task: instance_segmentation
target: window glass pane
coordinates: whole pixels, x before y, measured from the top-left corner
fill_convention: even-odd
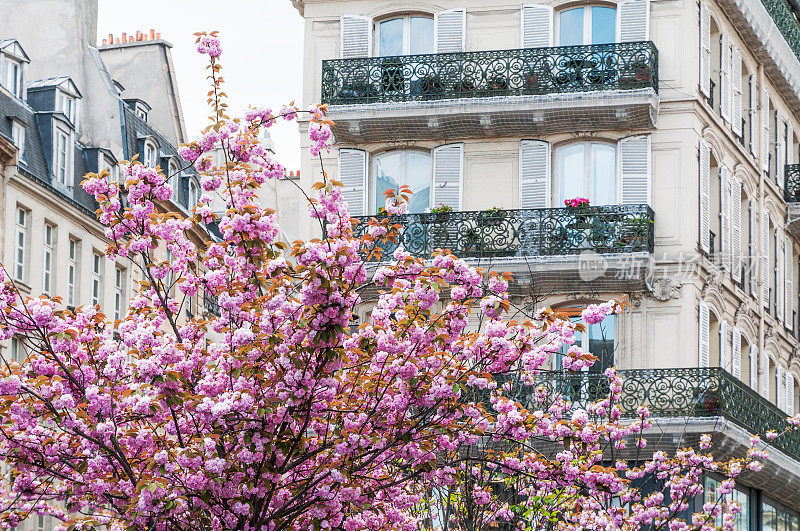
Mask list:
[[[614,365],[615,320],[614,316],[609,316],[599,323],[588,326],[589,342],[588,349],[591,354],[599,359],[594,365],[590,367],[590,372],[603,372],[605,369]]]
[[[764,503],[762,506],[762,531],[777,531],[777,515],[774,507],[768,504]]]
[[[410,187],[413,192],[410,200],[409,209],[409,213],[423,213],[430,205],[431,167],[431,158],[429,153],[411,151],[407,153],[406,176],[406,184]]]
[[[429,54],[434,52],[433,42],[434,38],[434,26],[432,18],[422,17],[412,17],[410,20],[410,54]]]
[[[378,28],[378,40],[380,56],[403,55],[403,33],[404,19],[400,18],[386,21],[379,23]]]
[[[734,529],[737,531],[747,531],[749,528],[749,495],[745,492],[734,490],[733,493],[733,499],[739,503],[741,507],[741,512],[734,516]]]
[[[572,45],[578,45],[583,44],[583,24],[584,8],[576,8],[564,11],[559,14],[559,44],[563,46]]]
[[[591,170],[593,190],[590,199],[592,204],[597,205],[610,205],[616,203],[616,167],[615,146],[607,144],[591,144],[592,162],[592,166]]]
[[[375,162],[375,200],[376,210],[385,205],[385,199],[384,192],[389,189],[397,189],[400,183],[401,175],[402,161],[403,157],[402,152],[392,152],[377,156]]]
[[[556,192],[555,202],[554,206],[559,207],[563,205],[565,199],[571,199],[577,197],[585,197],[584,182],[584,158],[585,144],[581,143],[561,147],[556,150],[556,184],[555,188]]]
[[[611,43],[615,42],[616,36],[616,12],[615,8],[595,6],[591,8],[592,27],[591,32],[592,44],[598,44]]]

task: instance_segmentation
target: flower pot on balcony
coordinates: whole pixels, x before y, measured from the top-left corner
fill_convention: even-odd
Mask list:
[[[721,403],[718,391],[714,390],[695,389],[694,394],[694,410],[696,416],[712,416],[719,412]]]
[[[523,85],[523,94],[538,94],[542,92],[544,81],[537,72],[532,70],[525,77]]]
[[[448,221],[450,217],[450,211],[445,211],[443,212],[432,212],[422,217],[421,222],[424,224],[435,224],[444,223]]]
[[[652,80],[652,76],[650,68],[646,63],[633,63],[621,73],[618,82],[620,89],[629,89],[642,88],[648,86]]]
[[[502,210],[496,209],[490,209],[490,210],[479,212],[479,219],[482,225],[486,227],[491,227],[500,225],[504,220],[506,216],[506,212]]]
[[[442,82],[438,76],[432,75],[428,75],[419,80],[419,90],[422,95],[429,96],[434,96],[442,94],[444,91],[444,87]]]
[[[379,94],[376,88],[371,84],[360,82],[353,82],[355,83],[345,84],[338,94],[338,99],[344,103],[363,101],[377,101],[379,98]]]
[[[462,79],[454,84],[452,89],[455,94],[460,97],[467,97],[473,94],[475,90],[475,86],[473,82],[469,79]]]
[[[507,94],[508,90],[508,80],[501,76],[495,76],[488,79],[486,83],[484,92],[486,96],[490,96],[503,95]]]

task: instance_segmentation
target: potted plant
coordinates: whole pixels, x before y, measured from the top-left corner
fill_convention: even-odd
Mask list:
[[[536,70],[532,69],[527,73],[524,79],[523,93],[528,94],[537,94],[541,92],[542,86],[542,81],[539,74]]]
[[[569,199],[565,199],[564,203],[568,212],[576,219],[575,224],[576,228],[587,228],[590,216],[593,214],[593,210],[588,199],[580,197]]]
[[[465,78],[453,84],[453,92],[460,96],[467,96],[475,91],[475,86],[472,80]]]
[[[496,226],[502,223],[505,218],[506,214],[505,210],[499,207],[493,207],[483,211],[479,213],[479,218],[484,226]]]
[[[622,228],[616,247],[626,247],[634,245],[643,245],[647,243],[650,230],[653,220],[647,217],[640,216],[621,220]]]
[[[507,92],[508,88],[508,81],[505,77],[498,75],[492,77],[487,79],[486,87],[486,91],[488,96],[499,95],[503,95]]]
[[[430,73],[419,80],[420,93],[427,96],[438,95],[442,93],[444,88],[443,84],[439,76]]]
[[[361,81],[356,81],[344,85],[338,94],[338,99],[344,102],[354,102],[360,100],[376,101],[379,96],[377,89],[371,84]]]
[[[448,220],[452,209],[451,207],[442,203],[439,203],[429,210],[431,215],[427,218],[432,222],[436,222],[440,223]]]

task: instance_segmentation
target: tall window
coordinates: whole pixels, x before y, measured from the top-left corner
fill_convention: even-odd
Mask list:
[[[200,194],[198,185],[195,181],[190,179],[188,183],[188,209],[190,210],[196,206],[200,198]]]
[[[586,326],[586,333],[576,332],[575,337],[575,345],[581,347],[586,353],[587,351],[599,359],[589,368],[589,372],[596,373],[602,373],[608,368],[614,366],[614,354],[616,330],[615,316],[612,315],[607,317],[600,323]],[[561,360],[567,349],[566,345],[562,352],[556,354],[556,369],[562,369]],[[571,321],[577,323],[582,323],[581,316],[575,315],[571,317]],[[567,311],[568,314],[576,313],[572,311]]]
[[[421,151],[399,150],[381,154],[373,158],[373,205],[376,210],[385,204],[384,192],[388,189],[396,189],[402,185],[408,185],[413,192],[407,209],[411,213],[424,213],[431,205],[431,180],[432,176],[431,157],[430,153]]]
[[[68,178],[71,172],[69,172],[69,134],[61,129],[56,129],[55,157],[54,170],[57,181],[66,186],[71,186]]]
[[[387,56],[429,54],[434,52],[434,25],[432,17],[416,16],[405,16],[381,21],[376,24],[375,39],[378,55],[383,57]]]
[[[157,164],[157,150],[154,144],[146,141],[144,148],[144,164],[149,167],[155,168]]]
[[[59,92],[57,98],[57,110],[61,111],[67,118],[71,123],[75,124],[76,114],[76,102],[74,98],[62,92]]]
[[[70,306],[77,306],[78,295],[77,291],[78,265],[78,242],[70,237],[68,246],[67,269],[67,304]]]
[[[12,360],[17,362],[21,362],[25,359],[22,343],[17,337],[12,337],[10,345],[10,355]]]
[[[92,304],[96,305],[100,303],[102,284],[102,255],[96,252],[93,253],[92,272]]]
[[[588,198],[593,205],[605,205],[616,204],[617,200],[616,185],[616,145],[600,142],[579,142],[556,147],[554,154],[554,180],[553,187],[554,204],[562,205],[565,199],[580,197]]]
[[[7,88],[12,94],[18,98],[22,98],[22,65],[18,62],[7,58],[7,75],[6,79],[8,84]]]
[[[170,161],[168,167],[168,176],[167,174],[168,181],[174,192],[177,191],[178,186],[179,168],[177,164],[173,161]]]
[[[17,147],[20,156],[20,160],[25,161],[25,126],[17,121],[12,121],[12,140],[13,144]]]
[[[54,253],[53,252],[55,237],[55,230],[52,224],[45,223],[44,227],[43,242],[43,262],[42,266],[43,270],[42,289],[43,293],[50,295],[52,287],[52,262]]]
[[[15,229],[16,233],[15,240],[15,258],[14,277],[17,281],[24,282],[25,278],[25,268],[26,248],[28,237],[27,231],[28,227],[28,220],[29,214],[27,210],[17,207]]]
[[[734,501],[738,502],[741,506],[741,510],[734,518],[734,531],[745,531],[749,530],[750,511],[749,496],[747,492],[735,488],[732,492],[724,495],[718,493],[720,482],[714,478],[706,477],[704,483],[704,490],[705,502],[714,504],[719,502],[724,512],[730,512],[729,504]],[[714,525],[721,528],[723,524],[723,517],[721,513],[720,516],[716,517]]]
[[[561,11],[557,16],[557,42],[562,46],[597,44],[612,43],[616,40],[616,8],[601,6],[585,6]]]
[[[38,514],[37,517],[37,526],[36,531],[47,531],[45,517],[44,515]]]
[[[115,319],[121,319],[125,310],[125,300],[126,270],[118,266],[115,269]]]

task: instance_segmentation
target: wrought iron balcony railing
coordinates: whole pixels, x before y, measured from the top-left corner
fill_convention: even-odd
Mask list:
[[[458,256],[464,258],[516,257],[577,254],[589,250],[600,253],[654,252],[654,214],[650,206],[641,204],[517,210],[449,212],[390,216],[390,223],[400,225],[398,242],[381,242],[385,257],[399,247],[416,256],[427,258],[437,249],[448,249]],[[359,217],[355,230],[357,236],[363,235],[372,216]]]
[[[220,316],[220,310],[217,297],[213,294],[205,290],[203,300],[205,310],[216,316]]]
[[[800,202],[800,164],[787,164],[785,167],[785,181],[784,194],[786,202]]]
[[[762,0],[762,3],[792,50],[799,59],[800,57],[800,26],[798,26],[797,20],[786,2],[782,0]]]
[[[363,104],[367,103],[542,94],[648,88],[658,89],[658,59],[656,46],[650,41],[637,42],[492,51],[324,60],[322,67],[322,102],[329,104]]]
[[[621,404],[624,417],[635,417],[637,406],[647,405],[653,417],[723,417],[753,433],[762,435],[771,430],[781,433],[789,427],[785,413],[722,368],[677,368],[673,369],[636,369],[619,371],[623,381]],[[606,397],[609,391],[607,377],[597,373],[583,373],[568,375],[562,372],[543,372],[538,377],[537,383],[550,391],[556,391],[579,406],[585,408],[588,403]],[[800,431],[795,430],[780,437],[774,441],[774,446],[800,461]],[[526,394],[530,388],[523,388],[521,395]]]

